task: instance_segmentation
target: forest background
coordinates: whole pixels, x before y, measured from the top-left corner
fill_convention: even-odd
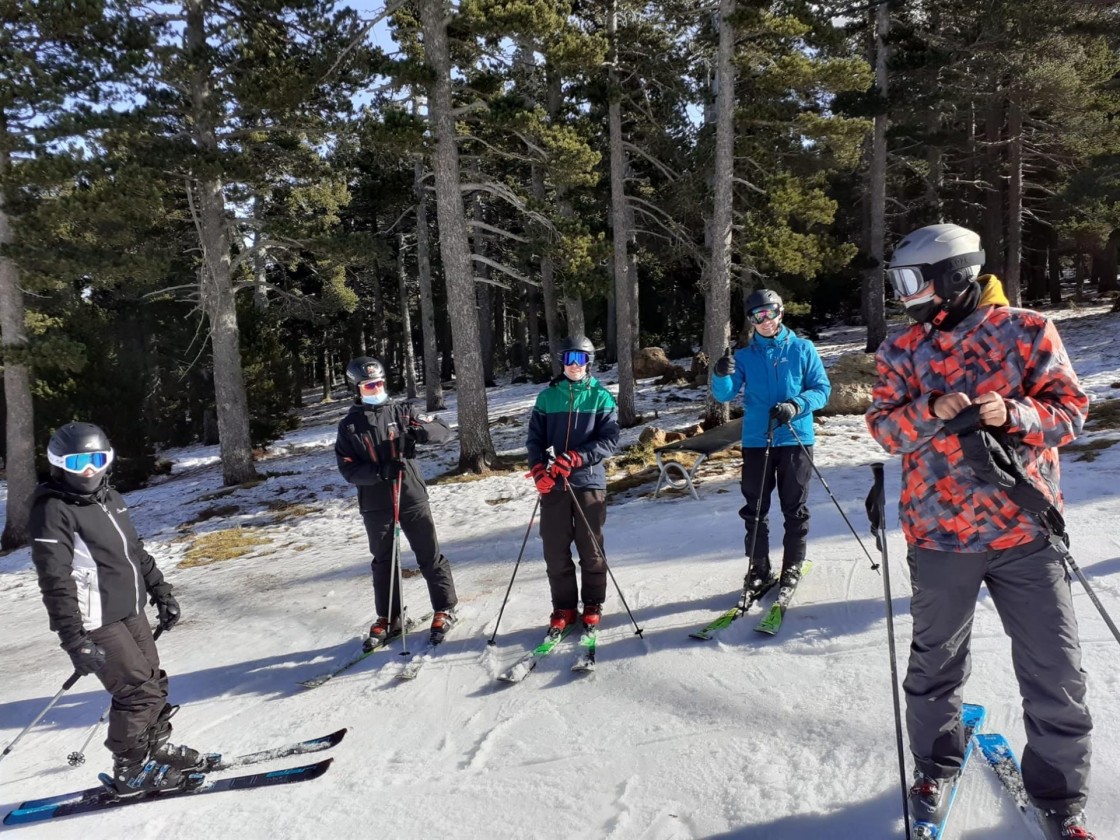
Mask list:
[[[459,470],[485,473],[495,462],[485,391],[499,373],[543,381],[556,372],[550,351],[567,334],[587,334],[617,366],[620,421],[635,425],[633,352],[657,344],[674,358],[718,356],[743,326],[742,300],[758,286],[776,289],[786,301],[789,322],[812,335],[814,325],[841,321],[866,327],[868,353],[887,335],[882,260],[898,237],[921,225],[949,220],[981,232],[989,270],[1002,278],[1013,304],[1062,303],[1062,281],[1076,280],[1074,296],[1115,292],[1120,231],[1120,4],[1091,0],[920,0],[909,2],[694,0],[415,0],[371,7],[323,0],[202,0],[149,4],[115,0],[0,0],[0,324],[7,515],[0,548],[25,543],[29,495],[44,467],[49,430],[73,418],[102,424],[117,448],[116,484],[134,488],[159,468],[158,449],[192,442],[219,443],[226,485],[255,479],[254,452],[290,429],[305,389],[318,381],[327,399],[349,358],[366,353],[384,360],[394,389],[441,409],[445,387],[458,392]],[[708,402],[707,423],[725,421],[728,407]]]

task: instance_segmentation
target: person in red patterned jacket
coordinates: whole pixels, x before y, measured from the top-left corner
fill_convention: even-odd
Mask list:
[[[912,585],[913,634],[906,680],[907,728],[917,771],[909,799],[913,820],[939,822],[963,760],[966,739],[960,721],[963,687],[970,671],[970,635],[979,584],[985,582],[1012,643],[1012,658],[1022,697],[1027,743],[1022,762],[1025,790],[1046,816],[1051,838],[1090,838],[1084,815],[1091,755],[1091,727],[1077,628],[1061,546],[1039,518],[1016,504],[1003,490],[972,471],[960,445],[965,420],[995,436],[1021,460],[1027,475],[1056,508],[1061,506],[1058,449],[1080,433],[1089,406],[1053,322],[1037,312],[1008,307],[997,278],[978,273],[985,259],[978,234],[953,224],[923,227],[901,240],[886,273],[914,324],[884,341],[877,353],[878,380],[866,418],[870,433],[889,453],[902,455],[901,523],[907,542]]]

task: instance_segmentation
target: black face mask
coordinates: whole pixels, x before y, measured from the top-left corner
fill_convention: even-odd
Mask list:
[[[980,288],[977,282],[973,281],[950,303],[938,303],[932,299],[915,305],[906,307],[907,313],[916,323],[929,323],[933,328],[943,331],[952,330],[977,308],[980,297]]]

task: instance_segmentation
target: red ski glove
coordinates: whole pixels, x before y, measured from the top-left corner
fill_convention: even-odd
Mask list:
[[[583,460],[579,453],[573,450],[569,450],[556,457],[550,469],[551,474],[556,478],[562,477],[567,479],[573,470],[583,466]]]
[[[538,492],[542,495],[546,495],[552,490],[555,485],[555,480],[548,474],[544,465],[538,463],[533,466],[528,476],[534,480]]]

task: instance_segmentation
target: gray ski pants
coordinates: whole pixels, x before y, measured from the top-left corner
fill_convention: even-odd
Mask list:
[[[908,557],[914,594],[912,598],[913,636],[904,688],[907,704],[907,724],[912,752],[919,771],[941,779],[958,771],[965,745],[959,718],[964,685],[971,671],[970,641],[975,606],[981,582],[985,583],[1011,642],[1012,660],[1022,699],[1027,745],[1021,761],[1026,791],[1040,807],[1062,811],[1085,804],[1090,764],[1092,722],[1085,702],[1086,686],[1068,577],[1059,550],[1043,538],[1014,548],[980,553],[955,553],[910,547]]]

